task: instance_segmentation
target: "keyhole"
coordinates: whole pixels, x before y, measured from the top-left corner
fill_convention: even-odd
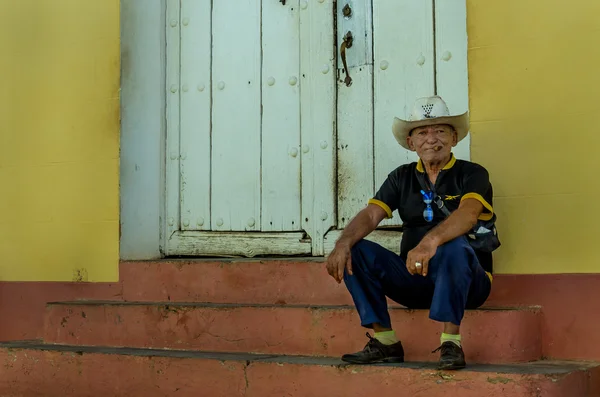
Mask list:
[[[353,36],[351,31],[348,31],[344,37],[343,40],[346,44],[346,48],[351,48],[353,44]]]
[[[346,4],[342,10],[344,17],[349,18],[352,14],[352,10],[348,3]]]

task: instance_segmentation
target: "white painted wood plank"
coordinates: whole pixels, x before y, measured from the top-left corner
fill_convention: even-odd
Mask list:
[[[373,67],[372,38],[372,11],[371,0],[354,0],[349,2],[337,1],[338,82],[337,87],[337,132],[338,202],[338,227],[344,227],[367,203],[374,193],[373,123]],[[349,31],[353,33],[353,45],[346,50],[346,59],[353,85],[348,87],[344,82],[346,76],[340,55],[340,50],[344,37]],[[350,18],[343,17],[343,9],[346,4],[350,5],[352,12]]]
[[[252,257],[258,256],[281,255],[289,256],[296,255],[311,255],[311,245],[309,240],[304,240],[302,232],[277,233],[257,232],[252,233],[246,232],[213,232],[191,231],[182,231],[174,234],[171,238],[170,243],[173,255],[190,256]]]
[[[437,92],[447,103],[451,114],[457,114],[467,111],[469,106],[468,89],[468,72],[467,49],[468,45],[466,11],[466,0],[435,0],[436,45],[437,81]],[[453,149],[455,157],[466,160],[470,160],[470,134]]]
[[[138,260],[157,259],[161,257],[161,247],[165,246],[161,238],[164,233],[164,198],[165,98],[165,50],[164,46],[165,24],[165,13],[164,4],[158,1],[143,3],[136,0],[123,0],[121,4],[122,63],[121,112],[120,201],[121,206],[120,217],[121,225],[120,260]]]
[[[335,88],[333,0],[311,1],[302,0],[300,18],[301,104],[302,208],[303,228],[311,238],[313,256],[324,255],[324,235],[336,223],[335,198]]]
[[[211,59],[211,0],[181,0],[181,46],[180,145],[181,230],[210,230],[210,166],[211,90],[210,71]]]
[[[212,230],[260,230],[260,209],[261,183],[260,179],[261,83],[261,0],[222,0],[213,2],[213,44],[212,77],[213,91],[212,126],[212,145],[211,220]]]
[[[180,228],[180,166],[179,162],[180,136],[180,125],[179,121],[180,111],[180,99],[179,95],[180,77],[180,0],[167,0],[166,21],[166,55],[167,59],[166,66],[166,118],[167,130],[166,153],[166,176],[165,187],[167,226],[167,238]],[[170,248],[167,242],[167,255]]]
[[[262,98],[263,108],[262,131],[262,182],[261,231],[289,231],[301,229],[300,172],[300,71],[299,48],[300,43],[299,30],[299,0],[287,0],[284,5],[278,1],[263,1],[262,14],[263,57],[262,64]]]
[[[373,55],[372,50],[372,6],[373,0],[349,0],[345,1],[337,1],[336,7],[337,17],[337,40],[338,45],[337,58],[338,69],[342,71],[343,65],[342,58],[339,49],[344,37],[348,31],[351,31],[354,39],[352,47],[348,49],[346,56],[347,64],[349,68],[361,67],[368,64],[372,64]],[[346,17],[343,11],[347,5],[350,10],[350,16]],[[342,80],[346,76],[342,74]]]
[[[397,231],[375,230],[364,239],[380,244],[383,247],[399,255],[400,253],[400,244],[402,236],[402,232]],[[334,248],[336,242],[342,234],[343,230],[332,230],[325,236],[325,255],[329,255]]]
[[[399,166],[418,160],[416,154],[403,148],[396,142],[391,129],[394,117],[408,117],[416,98],[434,94],[433,10],[431,1],[397,0],[374,0],[374,48],[375,70],[374,80],[375,170],[375,192],[381,186],[390,172]],[[385,220],[381,225],[398,225],[402,223],[397,213],[395,212],[392,220]]]

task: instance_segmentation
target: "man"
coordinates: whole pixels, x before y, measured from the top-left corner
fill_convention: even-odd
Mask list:
[[[415,309],[429,309],[429,318],[444,324],[441,339],[439,369],[458,369],[466,366],[459,330],[465,309],[475,309],[485,302],[491,290],[492,256],[490,250],[475,252],[466,236],[471,233],[478,220],[488,221],[495,218],[492,207],[492,189],[487,171],[481,166],[471,162],[454,159],[452,148],[467,135],[469,127],[468,114],[450,116],[446,104],[439,96],[417,99],[409,121],[394,119],[393,134],[400,145],[418,154],[419,162],[401,166],[391,172],[376,194],[347,226],[327,259],[327,271],[339,284],[343,279],[357,307],[362,326],[374,330],[374,338],[367,334],[370,340],[362,351],[345,355],[341,358],[348,363],[404,362],[404,350],[391,325],[385,296],[404,306]],[[397,210],[404,224],[400,256],[372,242],[363,239],[385,218],[391,218],[393,210]],[[445,213],[434,202],[438,196],[450,213]]]

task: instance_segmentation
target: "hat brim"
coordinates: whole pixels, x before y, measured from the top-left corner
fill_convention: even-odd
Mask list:
[[[411,131],[416,128],[430,125],[443,124],[452,125],[457,133],[458,142],[465,138],[469,131],[469,118],[468,111],[460,115],[440,117],[415,121],[407,121],[395,117],[392,128],[393,134],[398,143],[407,150],[411,150],[408,145],[407,138],[410,132]]]

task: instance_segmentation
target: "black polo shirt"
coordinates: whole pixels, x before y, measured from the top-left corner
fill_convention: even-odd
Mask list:
[[[390,173],[374,197],[368,203],[378,205],[387,212],[388,218],[392,218],[392,211],[397,210],[403,222],[403,234],[401,244],[401,257],[406,260],[407,253],[417,245],[428,231],[444,220],[445,216],[435,203],[431,204],[434,215],[433,222],[428,222],[424,219],[423,212],[426,206],[421,193],[421,186],[417,176],[419,172],[429,181],[421,160],[401,166]],[[444,201],[445,206],[452,212],[457,209],[461,201],[468,198],[474,198],[481,202],[485,208],[479,218],[486,221],[493,217],[493,193],[487,170],[478,164],[467,161],[458,160],[452,155],[451,160],[441,171],[437,178],[434,188],[436,192]],[[492,253],[475,251],[482,267],[491,274],[493,270]]]

